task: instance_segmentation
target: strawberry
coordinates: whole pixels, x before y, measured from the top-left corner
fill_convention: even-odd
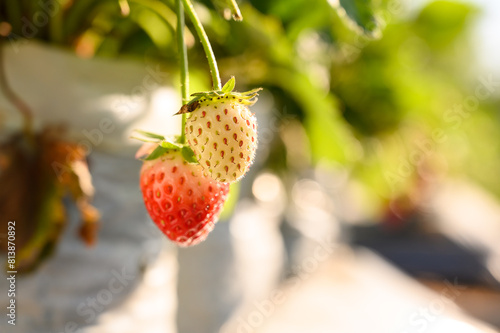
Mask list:
[[[261,89],[257,89],[244,93],[237,93],[232,91],[235,83],[233,76],[220,91],[215,91],[192,94],[196,97],[185,105],[178,114],[189,112],[185,128],[186,139],[202,168],[209,173],[212,178],[221,182],[235,182],[242,178],[253,162],[257,145],[257,129],[256,118],[250,111],[248,107],[256,102],[257,92]]]
[[[182,246],[190,246],[195,245],[203,241],[214,227],[229,191],[229,184],[217,182],[203,173],[203,169],[199,165],[186,162],[185,147],[176,147],[172,148],[173,144],[167,143],[168,149],[159,144],[156,148],[145,160],[140,173],[140,184],[146,208],[155,224],[169,239]]]

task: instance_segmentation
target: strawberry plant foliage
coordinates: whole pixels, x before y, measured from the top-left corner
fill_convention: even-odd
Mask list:
[[[338,0],[338,9],[341,9],[341,13],[346,15],[342,15],[352,22],[358,27],[366,34],[371,36],[377,34],[379,29],[374,14],[373,9],[373,5],[371,0]]]

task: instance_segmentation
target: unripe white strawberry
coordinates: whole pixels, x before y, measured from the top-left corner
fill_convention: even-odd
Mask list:
[[[206,170],[213,179],[222,182],[234,182],[242,178],[248,170],[254,159],[257,146],[257,128],[256,119],[247,106],[254,104],[258,89],[247,93],[238,93],[232,92],[234,85],[234,77],[224,86],[222,91],[195,94],[196,98],[181,109],[180,113],[190,112],[186,122],[185,133],[187,141],[200,165]]]

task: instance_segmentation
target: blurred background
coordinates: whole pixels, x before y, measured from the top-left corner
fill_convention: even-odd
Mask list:
[[[233,188],[220,222],[204,244],[183,250],[169,244],[146,216],[138,186],[139,161],[132,159],[138,144],[129,138],[134,128],[170,135],[180,133],[180,119],[171,116],[180,109],[179,69],[175,37],[176,19],[173,0],[49,0],[45,1],[0,1],[0,33],[2,37],[0,117],[0,198],[3,250],[7,249],[7,221],[17,220],[18,326],[1,323],[7,332],[277,332],[494,332],[500,330],[500,62],[500,3],[494,0],[447,1],[377,0],[256,0],[238,1],[244,21],[233,21],[225,0],[193,2],[212,44],[224,82],[234,74],[238,91],[264,87],[253,110],[259,120],[259,147],[255,163],[244,180]],[[207,60],[190,21],[186,24],[191,93],[211,89]]]

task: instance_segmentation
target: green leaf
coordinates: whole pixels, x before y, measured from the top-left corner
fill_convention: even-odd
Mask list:
[[[135,129],[137,130],[134,131],[148,138],[156,139],[161,140],[165,140],[165,138],[164,136],[149,132],[140,130]]]
[[[147,156],[144,160],[148,160],[147,161],[156,159],[160,157],[168,151],[168,149],[163,147],[160,144],[151,154]]]
[[[343,10],[344,10],[346,15],[341,11],[339,12],[341,16],[345,16],[363,30],[363,32],[369,35],[375,35],[378,31],[378,26],[373,12],[372,1],[370,0],[339,0],[338,3]]]
[[[431,48],[438,50],[442,50],[456,42],[457,37],[462,35],[472,16],[477,13],[476,9],[468,4],[462,3],[456,3],[449,1],[435,1],[423,8],[415,21],[415,31]]]
[[[228,93],[232,92],[235,86],[235,79],[233,75],[226,83],[223,87],[222,90],[223,93]]]
[[[195,157],[194,153],[190,147],[186,146],[184,146],[183,148],[182,146],[181,152],[185,160],[190,163],[198,163],[198,162]]]
[[[159,50],[166,52],[172,40],[172,32],[171,28],[156,11],[150,9],[150,8],[139,5],[139,6],[132,2],[130,20],[134,21],[147,35],[158,49]]]

